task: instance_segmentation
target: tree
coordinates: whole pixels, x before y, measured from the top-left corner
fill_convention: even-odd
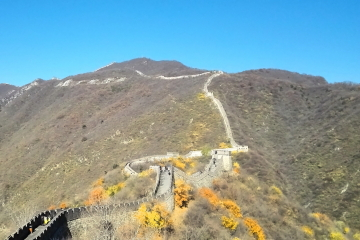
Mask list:
[[[191,189],[192,189],[190,185],[186,184],[183,180],[176,180],[175,185],[175,190],[174,188],[175,196],[175,202],[176,206],[181,207],[179,208],[187,207],[189,202],[191,198],[192,197],[190,193]]]
[[[152,208],[148,208],[145,204],[141,204],[141,205],[135,215],[136,218],[142,226],[152,228],[159,229],[163,229],[170,226],[171,224],[170,217],[170,213],[166,210],[164,206],[159,204],[154,205]]]
[[[88,200],[85,201],[85,205],[89,206],[90,205],[99,204],[103,201],[108,197],[103,187],[98,187],[94,189],[93,189],[90,193]]]

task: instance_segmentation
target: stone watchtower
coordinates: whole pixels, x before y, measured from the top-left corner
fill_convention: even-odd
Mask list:
[[[231,171],[232,169],[232,164],[231,151],[224,149],[214,149],[216,150],[212,150],[212,157],[216,159],[221,162],[222,162],[223,166],[223,169],[226,171]]]

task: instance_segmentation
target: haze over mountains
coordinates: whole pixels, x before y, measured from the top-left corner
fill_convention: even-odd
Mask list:
[[[218,147],[219,143],[227,141],[221,117],[209,99],[199,100],[198,96],[211,73],[207,70],[191,68],[175,61],[154,61],[145,57],[124,62],[111,64],[92,72],[69,76],[60,80],[38,80],[21,87],[0,83],[0,199],[3,204],[0,208],[1,221],[6,221],[5,213],[7,206],[19,207],[29,203],[40,206],[47,206],[66,200],[80,205],[87,193],[84,189],[105,173],[133,158],[172,151],[186,153],[191,150],[199,150]],[[324,78],[273,69],[261,69],[232,74],[225,73],[213,80],[209,88],[222,103],[227,113],[237,143],[249,146],[250,152],[246,157],[239,157],[242,169],[267,184],[279,186],[287,197],[314,212],[323,212],[354,227],[360,224],[359,214],[360,186],[358,182],[360,167],[360,86],[353,84],[328,84]],[[187,75],[197,75],[169,80],[160,77],[173,77]]]

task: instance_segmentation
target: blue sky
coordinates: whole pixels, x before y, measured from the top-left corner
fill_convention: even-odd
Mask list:
[[[325,77],[329,82],[350,81],[360,83],[360,0],[301,0],[283,1],[269,0],[229,1],[145,0],[120,1],[101,0],[0,0],[0,82],[21,85],[27,84],[37,78],[49,79],[53,77],[63,78],[69,75],[92,71],[114,61],[119,62],[139,57],[146,57],[156,60],[177,60],[192,67],[212,70],[216,69],[233,72],[262,68],[276,68]]]

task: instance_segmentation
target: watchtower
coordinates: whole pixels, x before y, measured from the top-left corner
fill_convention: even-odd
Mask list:
[[[222,162],[223,164],[223,169],[226,171],[231,171],[232,169],[232,164],[231,151],[224,149],[216,149],[212,150],[212,157]]]

